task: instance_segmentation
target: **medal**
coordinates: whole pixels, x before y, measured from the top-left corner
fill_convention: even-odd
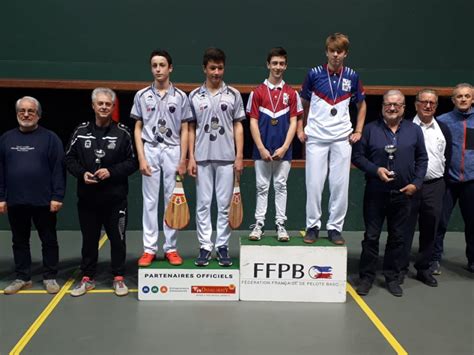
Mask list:
[[[333,100],[333,104],[336,104],[336,102],[338,95],[338,90],[341,83],[341,81],[343,74],[343,67],[341,67],[341,73],[338,81],[336,87],[335,92],[334,92],[330,76],[328,67],[326,67],[328,82],[330,88],[331,94]],[[332,107],[330,111],[331,116],[336,116],[338,111],[337,110],[335,107]]]
[[[273,117],[272,117],[270,122],[272,126],[276,126],[277,125],[279,121],[278,119],[274,117],[283,91],[283,87],[282,87],[278,90],[280,90],[278,97],[276,96],[275,95],[276,100],[276,104],[273,102],[271,93],[268,85],[266,85],[269,99],[271,104],[272,108]]]

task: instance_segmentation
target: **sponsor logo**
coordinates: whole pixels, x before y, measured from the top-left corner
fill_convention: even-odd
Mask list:
[[[332,269],[334,269],[330,266],[321,266],[313,265],[309,270],[309,276],[313,279],[332,279]]]
[[[15,150],[19,152],[27,152],[31,150],[35,150],[35,148],[34,147],[26,146],[18,146],[18,145],[14,147],[11,147],[11,150]]]
[[[231,284],[227,286],[191,286],[191,293],[194,294],[235,294],[236,292],[236,286],[233,284]]]
[[[289,97],[288,93],[284,93],[283,96],[283,101],[284,105],[288,105],[289,101]]]
[[[162,286],[161,285],[160,290],[162,293],[167,293],[168,291],[168,287],[166,286]]]
[[[305,274],[303,270],[304,270],[304,264],[268,263],[254,263],[253,278],[276,278],[280,279],[285,278],[299,279],[303,278]]]
[[[153,294],[154,292],[155,294],[159,292],[159,290],[158,286],[153,286],[151,290]]]
[[[146,294],[150,292],[150,288],[148,286],[144,286],[143,288],[142,286],[142,292]]]
[[[351,91],[351,80],[343,78],[342,83],[342,90],[347,92]]]

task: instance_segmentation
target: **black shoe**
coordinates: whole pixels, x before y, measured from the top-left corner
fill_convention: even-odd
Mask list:
[[[387,282],[387,289],[393,296],[397,297],[401,297],[403,294],[403,289],[401,288],[399,283],[398,280],[394,280],[394,281]]]
[[[474,273],[474,263],[468,263],[466,268],[470,273]]]
[[[344,245],[345,243],[345,241],[340,232],[336,230],[328,230],[328,238],[333,244],[338,245]]]
[[[307,228],[303,241],[304,241],[304,243],[312,244],[316,242],[319,236],[319,230],[317,227]]]
[[[432,275],[431,270],[421,270],[417,272],[417,277],[416,275],[417,280],[418,280],[431,287],[436,287],[438,286],[438,282],[437,281]]]
[[[367,295],[369,292],[372,286],[372,282],[366,279],[361,279],[358,286],[357,287],[356,291],[358,295],[363,296]]]

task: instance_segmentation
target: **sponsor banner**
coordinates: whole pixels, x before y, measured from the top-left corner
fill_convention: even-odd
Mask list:
[[[346,247],[322,247],[276,246],[242,245],[240,252],[240,299],[248,301],[283,301],[306,302],[346,302],[347,253]]]
[[[239,300],[239,270],[235,269],[210,269],[206,268],[200,269],[163,269],[139,268],[138,282],[139,288],[138,296],[139,300],[232,300],[236,301]]]

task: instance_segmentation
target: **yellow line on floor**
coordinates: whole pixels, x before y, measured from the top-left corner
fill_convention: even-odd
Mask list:
[[[392,347],[396,351],[397,355],[407,355],[407,352],[395,338],[365,302],[356,292],[352,286],[347,282],[346,290],[352,297],[359,306],[383,336]],[[305,231],[300,231],[301,236],[305,236]]]
[[[17,294],[48,294],[46,290],[21,290],[23,291],[18,291]],[[0,294],[4,294],[4,290],[0,291]]]
[[[87,290],[87,294],[98,294],[108,293],[112,293],[116,292],[112,289],[96,289],[88,291]],[[129,293],[138,293],[138,289],[129,289]],[[72,291],[68,291],[69,294]]]
[[[68,280],[61,288],[59,292],[50,302],[18,342],[12,349],[9,354],[12,355],[19,355],[23,350],[45,321],[54,310],[73,284],[80,273],[80,270],[76,270],[72,276]],[[100,240],[98,248],[100,249],[105,243],[107,239],[107,237],[105,233]]]
[[[407,355],[407,352],[380,320],[374,312],[370,308],[365,302],[356,292],[352,286],[347,282],[347,291],[371,321],[387,341],[392,347],[398,355]]]

